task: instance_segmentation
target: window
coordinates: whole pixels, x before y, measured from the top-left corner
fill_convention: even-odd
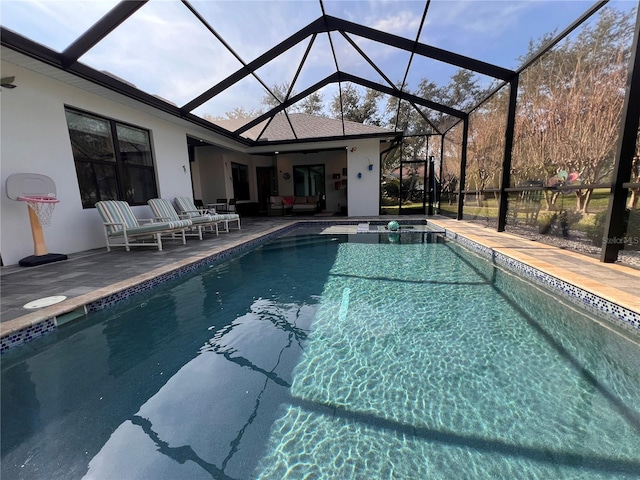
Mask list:
[[[238,200],[250,200],[249,183],[249,169],[247,165],[234,163],[231,163],[234,193],[234,197]]]
[[[71,142],[83,207],[88,208],[93,207],[96,202],[103,200],[123,200],[132,205],[144,205],[148,199],[157,197],[154,162],[151,154],[150,131],[68,108],[65,111]]]

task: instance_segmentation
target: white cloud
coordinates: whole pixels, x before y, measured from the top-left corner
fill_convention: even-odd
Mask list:
[[[397,35],[405,36],[408,38],[415,39],[420,23],[422,12],[419,17],[415,15],[415,12],[403,11],[394,15],[376,20],[372,25],[372,27],[383,32],[391,33]]]

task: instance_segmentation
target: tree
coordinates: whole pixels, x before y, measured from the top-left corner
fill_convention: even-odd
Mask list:
[[[288,113],[305,113],[313,115],[323,115],[323,97],[321,93],[317,91],[311,94],[302,100],[287,108]],[[267,107],[267,111],[279,106],[289,98],[296,95],[295,89],[291,89],[289,83],[273,84],[270,91],[274,94],[266,93],[263,97],[261,103]]]
[[[405,136],[402,145],[402,149],[389,156],[384,166],[390,171],[396,168],[399,164],[401,155],[405,158],[426,158],[430,155],[438,155],[438,151],[434,148],[431,141],[428,150],[424,148],[424,135],[434,133],[433,124],[439,131],[444,131],[458,119],[439,111],[423,108],[419,111],[407,101],[392,96],[386,104],[387,126],[403,131]],[[455,108],[464,111],[471,109],[486,95],[487,90],[480,88],[475,73],[460,68],[451,78],[447,85],[441,86],[425,78],[420,81],[414,95],[432,101],[441,105]],[[497,158],[493,154],[491,158]]]
[[[241,119],[252,119],[262,115],[263,112],[260,110],[246,110],[242,107],[236,107],[231,111],[227,111],[224,115],[220,116],[215,116],[207,114],[204,115],[203,118],[208,121],[215,123],[217,121]]]
[[[309,95],[299,102],[292,106],[296,112],[304,113],[312,115],[320,116],[324,116],[324,111],[323,96],[320,92],[316,91]]]
[[[382,94],[376,90],[368,89],[364,89],[364,93],[360,89],[350,83],[342,85],[341,90],[342,95],[338,94],[335,95],[330,105],[330,111],[334,118],[338,118],[368,125],[382,126],[382,118],[378,111],[378,100]]]
[[[585,26],[573,40],[569,39],[546,54],[521,74],[514,154],[518,163],[546,183],[561,170],[577,172],[584,184],[597,184],[609,180],[612,170],[618,129],[623,101],[627,67],[633,30],[633,12],[624,12],[607,8],[601,12],[595,24]],[[577,211],[586,212],[593,189],[586,188],[576,191]],[[544,37],[539,42],[530,44],[530,49],[538,47],[548,40]],[[546,197],[549,205],[557,196]],[[526,57],[531,58],[532,51]]]
[[[469,118],[469,128],[467,157],[466,180],[467,186],[473,186],[475,190],[481,191],[488,187],[499,188],[505,140],[504,135],[509,97],[508,93],[509,87],[504,87],[479,108],[472,112]],[[478,206],[482,206],[482,195],[477,195]]]
[[[290,84],[288,82],[284,82],[280,84],[273,84],[270,89],[272,93],[266,92],[262,99],[261,103],[269,110],[270,110],[279,106],[288,98],[287,94],[290,88]],[[292,90],[291,95],[295,94]]]

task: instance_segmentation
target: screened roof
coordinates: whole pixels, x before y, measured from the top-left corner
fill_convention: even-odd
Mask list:
[[[287,141],[305,141],[317,138],[379,135],[403,129],[401,106],[416,109],[424,120],[424,132],[438,132],[474,105],[448,102],[428,93],[449,86],[453,75],[466,71],[484,92],[513,77],[531,51],[530,45],[547,34],[557,35],[581,17],[589,15],[608,2],[537,0],[505,1],[335,1],[331,0],[285,1],[73,1],[17,1],[1,2],[2,44],[86,79],[250,145]],[[368,89],[375,91],[365,111],[352,107],[365,99]],[[609,1],[623,10],[633,8],[632,0]]]

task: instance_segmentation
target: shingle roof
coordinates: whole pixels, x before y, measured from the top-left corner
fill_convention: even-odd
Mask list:
[[[393,134],[393,130],[371,125],[367,125],[356,122],[344,120],[344,133],[343,130],[343,122],[338,119],[302,113],[290,113],[288,115],[291,125],[284,114],[276,114],[259,140],[277,141],[299,139],[351,136],[349,135]],[[252,119],[247,118],[235,119],[215,120],[214,123],[226,129],[233,131],[241,127]],[[242,135],[253,140],[257,140],[266,122],[246,130]],[[292,130],[292,125],[295,135]]]

